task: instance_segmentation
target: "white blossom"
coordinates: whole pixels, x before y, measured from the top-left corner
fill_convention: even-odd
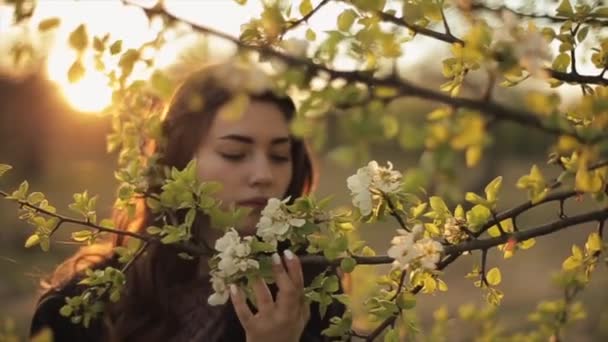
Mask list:
[[[301,218],[296,217],[285,209],[285,203],[290,199],[288,198],[282,201],[276,198],[272,198],[268,200],[267,204],[261,213],[262,216],[256,226],[257,230],[256,235],[260,237],[264,241],[275,245],[279,241],[284,241],[287,237],[290,227],[302,227],[306,222],[306,220]]]
[[[401,183],[402,175],[399,171],[393,170],[392,162],[388,162],[388,167],[380,167],[376,161],[370,161],[367,166],[358,169],[356,174],[347,178],[347,186],[351,192],[353,205],[359,209],[364,216],[371,214],[374,203],[379,197],[373,190],[380,191],[386,194],[396,193],[400,189]]]
[[[519,31],[519,20],[514,14],[508,11],[503,11],[502,15],[504,25],[503,29],[495,31],[494,38],[495,42],[505,42],[509,43],[513,50],[513,56],[518,60],[519,64],[529,72],[533,76],[541,78],[545,78],[547,74],[544,68],[545,64],[553,58],[549,44],[542,34],[535,29],[530,29],[524,32]]]
[[[420,263],[421,268],[429,270],[433,270],[436,268],[436,264],[440,261],[441,254],[443,253],[443,246],[437,241],[427,237],[416,242],[413,247]]]
[[[422,225],[416,225],[411,232],[401,229],[397,230],[398,235],[393,238],[391,242],[392,246],[387,250],[387,255],[394,259],[393,268],[398,268],[404,270],[410,270],[419,267],[428,270],[434,270],[441,257],[443,251],[443,247],[439,242],[427,237],[423,237],[424,229]]]
[[[412,260],[416,257],[415,252],[413,248],[414,242],[413,234],[401,229],[397,230],[399,234],[392,239],[391,243],[392,245],[387,252],[388,257],[394,258],[393,267],[398,268],[406,269]]]
[[[220,65],[215,71],[214,75],[217,80],[223,83],[225,87],[238,93],[243,90],[246,90],[251,93],[256,94],[260,94],[270,89],[272,83],[270,77],[254,63],[246,63],[234,61],[231,60]]]
[[[454,244],[458,243],[466,239],[467,235],[463,229],[466,224],[466,220],[462,218],[454,217],[448,217],[444,224],[443,235],[447,242]]]
[[[296,57],[305,57],[306,55],[309,44],[307,40],[303,39],[292,38],[281,41],[281,45],[289,55]]]
[[[249,236],[242,238],[234,228],[230,228],[223,236],[216,240],[215,247],[218,253],[216,257],[219,259],[216,267],[210,272],[211,276],[210,281],[214,292],[208,299],[209,305],[220,305],[225,303],[228,298],[228,292],[226,280],[239,272],[244,272],[251,269],[259,269],[259,262],[249,257],[251,253],[251,244],[253,237]]]
[[[226,303],[229,297],[228,287],[224,280],[223,274],[220,272],[211,272],[211,278],[210,282],[211,282],[214,293],[211,294],[208,299],[208,304],[213,306],[222,305]]]

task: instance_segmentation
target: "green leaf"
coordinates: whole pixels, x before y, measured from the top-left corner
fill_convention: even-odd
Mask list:
[[[602,7],[598,7],[592,12],[592,16],[597,17],[604,18],[608,18],[608,7],[604,7],[606,6]]]
[[[117,40],[111,45],[109,49],[111,55],[115,55],[121,52],[122,50],[122,40]]]
[[[337,277],[338,276],[333,275],[328,277],[327,277],[323,284],[323,288],[326,292],[331,293],[333,293],[339,290],[339,281]]]
[[[60,19],[56,17],[52,17],[54,18],[49,18],[41,21],[38,25],[38,30],[41,31],[47,31],[55,28],[59,26],[60,24]]]
[[[84,66],[80,60],[77,60],[73,62],[68,71],[68,79],[70,83],[75,83],[82,79],[84,75],[86,70],[85,70]]]
[[[72,315],[73,311],[73,307],[72,306],[65,304],[67,305],[62,306],[59,312],[61,316],[66,317],[68,317]]]
[[[416,296],[411,293],[406,291],[407,292],[403,292],[397,299],[397,302],[398,306],[402,309],[407,310],[415,308],[416,304]]]
[[[572,256],[570,256],[565,260],[563,261],[562,268],[563,270],[568,271],[575,269],[581,266],[583,261]]]
[[[12,169],[12,166],[7,164],[0,164],[0,176],[3,176],[3,174]]]
[[[24,248],[29,248],[36,245],[40,243],[40,236],[37,234],[33,234],[27,239],[24,246],[26,247]]]
[[[589,31],[589,26],[585,26],[578,31],[577,36],[577,40],[579,43],[583,41],[586,37]]]
[[[500,191],[502,183],[502,176],[498,176],[493,180],[485,187],[485,191],[487,200],[491,203],[495,203],[498,199],[498,192]]]
[[[88,240],[92,237],[93,233],[92,231],[88,230],[80,230],[82,231],[73,232],[71,235],[71,236],[73,240],[79,242],[83,242]]]
[[[598,252],[602,250],[602,240],[598,233],[596,232],[592,232],[588,237],[585,247],[589,254],[594,254],[592,253]]]
[[[305,34],[306,39],[309,41],[315,41],[316,39],[316,35],[315,31],[310,28],[308,28]]]
[[[237,2],[237,4],[241,5],[245,5],[247,2],[247,0],[235,0],[233,1]]]
[[[488,221],[491,216],[491,212],[486,206],[482,205],[475,205],[471,210],[467,211],[466,215],[466,219],[468,224],[468,228],[473,231],[477,231]]]
[[[302,0],[299,6],[299,11],[302,16],[305,16],[309,14],[313,10],[313,6],[311,2],[311,0]]]
[[[562,1],[556,10],[557,14],[558,15],[568,17],[572,17],[574,14],[572,7],[569,1],[570,0],[562,0]]]
[[[27,202],[31,203],[32,204],[36,204],[42,201],[44,198],[45,197],[43,193],[39,192],[33,192],[27,196]]]
[[[87,47],[88,43],[88,34],[85,25],[81,23],[69,36],[69,45],[74,49],[78,51],[83,51]]]
[[[340,31],[349,31],[353,24],[357,16],[357,14],[354,10],[350,9],[343,11],[338,17],[337,20],[337,26]]]
[[[437,196],[434,196],[430,197],[429,202],[431,207],[437,214],[441,215],[447,213],[449,214],[450,212],[447,206],[442,198]]]
[[[171,80],[165,75],[161,72],[155,71],[151,77],[150,82],[154,91],[158,93],[163,99],[168,99],[172,96],[173,92],[174,86]]]
[[[250,100],[249,96],[245,93],[241,92],[241,93],[235,95],[225,104],[218,110],[218,115],[223,119],[229,121],[238,120],[241,116],[249,104]]]
[[[29,183],[27,181],[23,181],[20,185],[18,189],[19,190],[14,191],[11,197],[20,200],[25,200],[29,187]]]
[[[383,342],[399,342],[399,335],[397,330],[395,329],[390,328],[384,336]]]
[[[340,267],[344,273],[351,273],[354,269],[357,264],[356,260],[354,258],[350,257],[346,257],[341,260]]]
[[[495,286],[501,283],[501,274],[500,270],[496,267],[495,267],[493,268],[487,272],[486,278],[488,282],[491,286]]]
[[[553,62],[552,66],[555,70],[563,72],[565,72],[570,64],[571,58],[570,60],[570,55],[566,53],[562,53],[557,56]]]

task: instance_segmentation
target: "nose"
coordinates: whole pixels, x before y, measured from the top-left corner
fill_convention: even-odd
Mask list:
[[[268,157],[264,156],[258,156],[254,161],[252,167],[250,175],[250,182],[251,186],[258,187],[267,187],[271,185],[273,181],[273,177],[272,168],[271,162]]]

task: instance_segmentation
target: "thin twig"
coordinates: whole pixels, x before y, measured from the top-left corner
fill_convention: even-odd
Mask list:
[[[290,25],[284,29],[280,36],[282,36],[288,31],[293,29],[303,23],[308,21],[317,11],[327,4],[330,0],[323,0],[314,8],[307,14],[301,18],[295,21],[288,22]]]
[[[526,13],[520,12],[504,5],[497,7],[490,7],[485,4],[481,2],[476,2],[471,6],[471,10],[480,10],[492,12],[499,16],[503,11],[507,11],[512,13],[519,17],[524,17],[536,19],[545,19],[550,21],[559,23],[571,20],[570,18],[553,16],[546,14],[530,13]],[[597,18],[591,17],[586,19],[586,22],[592,24],[602,27],[608,26],[608,21],[599,19]]]

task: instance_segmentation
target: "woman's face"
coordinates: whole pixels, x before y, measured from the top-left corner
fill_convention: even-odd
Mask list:
[[[260,217],[260,213],[270,197],[283,198],[291,181],[292,171],[291,140],[289,134],[289,126],[278,106],[270,102],[252,100],[242,115],[237,118],[228,118],[217,114],[196,153],[198,176],[201,181],[218,181],[224,186],[216,196],[226,207],[231,204],[252,208],[251,212],[238,229],[245,235],[255,234],[255,227]]]

